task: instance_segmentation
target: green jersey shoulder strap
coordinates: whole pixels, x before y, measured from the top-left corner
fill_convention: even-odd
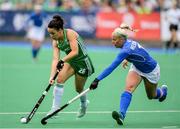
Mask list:
[[[79,51],[77,56],[72,59],[73,60],[78,60],[83,59],[87,57],[87,51],[84,44],[84,41],[79,35],[76,40],[77,42]],[[69,41],[67,35],[67,29],[65,29],[63,30],[64,36],[63,41],[57,41],[57,45],[60,50],[66,52],[64,53],[69,54],[71,51],[71,49]]]

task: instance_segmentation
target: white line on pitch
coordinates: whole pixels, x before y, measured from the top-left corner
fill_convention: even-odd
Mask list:
[[[128,113],[180,113],[180,110],[152,110],[150,111],[128,111]],[[22,114],[27,114],[30,112],[0,112],[0,115],[7,115]],[[91,114],[109,114],[113,112],[111,111],[89,111],[86,113]],[[74,111],[70,111],[68,112],[62,112],[60,113],[69,114],[74,114],[78,112]],[[48,112],[46,112],[37,112],[37,114],[44,114]]]

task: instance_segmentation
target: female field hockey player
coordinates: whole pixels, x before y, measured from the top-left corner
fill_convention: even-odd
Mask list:
[[[52,107],[48,114],[52,113],[60,107],[61,98],[63,94],[64,90],[64,84],[68,79],[74,75],[75,77],[75,87],[77,92],[80,93],[82,92],[86,81],[88,77],[89,76],[94,73],[94,68],[90,58],[88,55],[86,48],[85,48],[83,39],[80,37],[78,33],[71,29],[65,29],[63,26],[64,22],[60,15],[55,15],[48,25],[48,30],[49,34],[52,39],[53,52],[52,65],[50,77],[50,83],[53,84],[54,82],[52,79],[56,71],[56,68],[61,69],[57,78],[57,82],[53,90],[53,100]],[[85,95],[81,97],[80,98],[80,107],[79,111],[77,115],[78,118],[82,117],[85,115],[88,101],[87,100],[86,95]],[[65,52],[67,56],[61,57],[60,58],[60,53],[61,51]]]
[[[129,26],[125,24],[121,24],[121,26],[115,29],[112,34],[112,44],[117,48],[121,48],[117,56],[111,64],[91,83],[90,88],[91,89],[96,89],[98,85],[99,81],[100,81],[112,73],[115,68],[122,63],[122,67],[126,68],[128,64],[128,62],[132,63],[126,79],[125,91],[121,94],[120,103],[120,107],[118,112],[114,111],[112,112],[112,116],[116,121],[119,125],[123,125],[123,121],[126,115],[126,112],[131,102],[132,95],[135,90],[141,82],[143,80],[145,86],[146,92],[148,99],[157,99],[161,102],[165,100],[167,95],[167,86],[163,84],[161,88],[157,88],[159,77],[160,79],[160,67],[157,62],[157,61],[153,59],[141,45],[137,42],[130,39],[128,39],[128,35],[127,31],[135,31]]]
[[[46,26],[47,16],[42,10],[42,6],[40,5],[35,5],[34,8],[34,12],[32,12],[32,13],[25,24],[26,27],[27,25],[27,37],[30,41],[32,45],[32,56],[34,61],[38,60],[37,59],[37,56],[41,47],[43,40],[44,42],[45,36]]]

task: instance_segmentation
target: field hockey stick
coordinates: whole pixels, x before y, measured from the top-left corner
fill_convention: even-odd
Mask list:
[[[74,98],[70,100],[64,105],[52,113],[48,115],[41,120],[41,124],[46,125],[47,124],[47,120],[56,114],[61,111],[73,102],[75,101],[85,94],[89,91],[90,91],[90,88],[89,88],[85,90],[78,95],[74,97]]]
[[[27,117],[22,117],[21,119],[21,123],[27,124],[32,118],[39,107],[45,97],[49,90],[52,85],[50,82],[47,87],[44,92],[43,92],[41,97],[40,97],[38,101],[35,105],[31,112],[30,113]],[[61,71],[59,70],[58,69],[54,76],[52,80],[55,80],[58,75],[58,73]]]

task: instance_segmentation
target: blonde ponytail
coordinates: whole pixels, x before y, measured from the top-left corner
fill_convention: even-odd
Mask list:
[[[122,23],[119,28],[126,30],[129,30],[133,32],[138,32],[140,30],[136,29],[133,29],[128,25],[124,23]]]

